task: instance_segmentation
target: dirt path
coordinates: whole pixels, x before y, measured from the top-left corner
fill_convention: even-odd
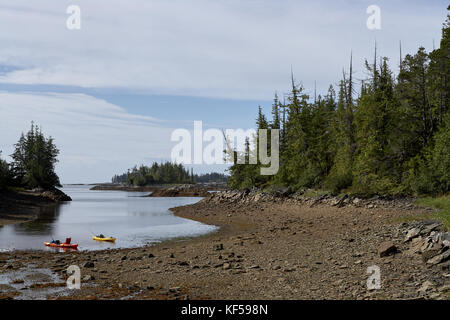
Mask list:
[[[41,268],[49,268],[62,276],[68,265],[77,264],[82,268],[82,289],[71,292],[69,298],[86,299],[132,298],[139,299],[375,299],[446,298],[437,288],[449,284],[448,265],[429,267],[421,261],[420,255],[410,253],[408,244],[403,243],[405,228],[398,221],[408,216],[430,214],[429,210],[419,209],[338,207],[280,202],[242,204],[238,203],[227,203],[219,204],[204,200],[196,204],[172,209],[178,216],[220,226],[220,231],[199,238],[167,242],[150,247],[107,251],[51,254],[40,252],[28,252],[0,253],[0,271],[19,269],[30,262]],[[366,283],[368,276],[366,268],[373,265],[380,266],[382,286],[380,290],[368,290]],[[381,258],[377,252],[379,243],[391,239],[399,249],[399,253]],[[419,290],[428,280],[432,284],[425,290]]]

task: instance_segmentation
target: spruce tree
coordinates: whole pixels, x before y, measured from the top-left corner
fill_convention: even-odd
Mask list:
[[[0,158],[0,190],[2,190],[9,186],[11,183],[11,174],[10,169],[8,163],[4,160]],[[1,155],[1,150],[0,152],[0,157]]]
[[[52,138],[46,138],[40,129],[32,123],[31,128],[26,135],[22,134],[19,140],[15,145],[15,150],[11,157],[13,158],[12,167],[12,173],[17,184],[29,188],[39,188],[50,189],[56,186],[61,186],[59,179],[55,171],[55,166],[58,161],[57,158],[59,151]]]

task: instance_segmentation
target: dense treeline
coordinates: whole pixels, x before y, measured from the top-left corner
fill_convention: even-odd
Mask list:
[[[159,163],[154,162],[151,167],[143,165],[128,170],[128,172],[121,175],[115,175],[112,179],[112,183],[125,184],[129,185],[142,186],[158,184],[188,184],[198,182],[226,182],[228,176],[218,173],[211,173],[202,175],[194,174],[192,168],[190,172],[181,164],[176,164],[169,162],[157,164]]]
[[[445,193],[449,191],[450,179],[450,123],[448,78],[450,74],[450,16],[442,28],[442,38],[439,48],[428,53],[421,47],[415,54],[402,57],[400,48],[400,65],[396,78],[388,64],[388,58],[377,56],[376,48],[373,59],[366,61],[366,68],[370,76],[359,84],[354,81],[351,58],[349,72],[344,72],[336,93],[331,85],[326,95],[311,99],[304,91],[303,87],[296,84],[292,76],[292,87],[286,102],[281,103],[276,94],[272,108],[272,121],[267,120],[260,107],[256,124],[258,129],[280,129],[280,171],[274,176],[261,176],[259,172],[260,164],[252,165],[234,164],[230,169],[229,186],[237,189],[278,185],[288,186],[295,190],[306,188],[316,188],[330,190],[336,193],[344,190],[361,194]],[[257,152],[248,142],[244,156],[248,158],[251,152]]]
[[[201,174],[200,175],[196,174],[194,176],[194,181],[197,183],[208,183],[212,182],[219,183],[226,183],[228,178],[228,176],[227,175],[215,172],[211,173]]]
[[[121,175],[117,175],[112,178],[112,183],[120,183],[129,185],[142,186],[156,184],[186,183],[193,183],[194,179],[192,171],[191,173],[180,164],[175,164],[168,162],[159,164],[155,162],[151,167],[142,165],[138,168],[136,166],[128,171],[128,172]]]
[[[32,123],[31,128],[27,134],[22,134],[19,140],[15,145],[15,152],[11,155],[13,162],[9,164],[4,160],[0,159],[0,189],[4,189],[8,187],[21,187],[29,189],[37,188],[50,189],[60,185],[60,181],[55,171],[55,166],[59,152],[53,141],[53,138],[46,138],[39,127]]]

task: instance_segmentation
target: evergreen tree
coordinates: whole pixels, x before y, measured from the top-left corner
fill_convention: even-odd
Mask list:
[[[393,185],[390,175],[390,170],[394,164],[389,156],[389,139],[392,122],[392,115],[395,103],[393,92],[393,82],[392,73],[389,69],[387,63],[388,59],[384,58],[379,66],[380,70],[373,73],[377,79],[365,88],[364,93],[360,98],[355,121],[358,149],[355,157],[353,174],[354,178],[354,189],[365,194],[376,193],[385,193],[392,189]]]
[[[31,128],[26,135],[22,134],[19,140],[15,145],[15,150],[11,157],[13,158],[12,169],[13,178],[18,185],[30,188],[35,188],[39,187],[47,189],[52,188],[56,186],[60,186],[60,182],[55,170],[55,164],[58,162],[57,157],[59,153],[58,149],[54,144],[53,138],[45,138],[40,128],[31,123]]]
[[[8,163],[4,160],[0,158],[0,190],[2,190],[9,186],[11,183],[11,174],[10,169]],[[0,152],[0,157],[1,155],[1,150]]]
[[[355,147],[354,140],[353,109],[347,104],[345,80],[342,80],[339,87],[339,95],[336,110],[330,130],[331,130],[334,136],[333,154],[334,154],[333,164],[329,175],[325,180],[324,186],[336,193],[345,188],[351,185],[353,178],[352,170],[353,162],[353,155]]]
[[[280,113],[280,109],[281,105],[279,101],[278,96],[279,95],[275,94],[274,101],[272,107],[272,119],[273,119],[270,126],[273,129],[279,129],[281,128]]]
[[[369,78],[361,81],[359,96],[355,99],[355,88],[351,55],[349,74],[344,72],[337,99],[332,86],[324,99],[314,91],[314,101],[310,102],[309,96],[304,94],[302,86],[296,85],[291,71],[291,87],[287,103],[281,104],[276,93],[272,107],[272,121],[267,120],[259,106],[256,129],[281,129],[280,168],[276,177],[260,176],[259,171],[260,165],[240,165],[236,163],[237,156],[248,158],[252,152],[258,152],[258,143],[252,149],[247,140],[245,153],[233,152],[235,163],[230,169],[229,185],[233,188],[265,187],[271,185],[284,185],[296,190],[307,188],[324,188],[337,193],[344,189],[364,195],[380,194],[423,193],[449,192],[450,155],[449,100],[448,78],[450,71],[450,60],[449,33],[450,19],[449,15],[442,29],[442,39],[438,48],[429,54],[422,47],[413,55],[400,56],[400,70],[396,80],[388,64],[388,58],[378,58],[376,46],[372,64],[366,61]]]
[[[413,158],[409,162],[409,169],[406,181],[409,188],[414,192],[422,194],[447,193],[450,189],[450,114],[448,111],[443,118],[443,125],[435,136],[433,141],[434,143],[425,148],[422,153]]]

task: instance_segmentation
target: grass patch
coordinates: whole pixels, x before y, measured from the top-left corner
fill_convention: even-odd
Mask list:
[[[420,206],[429,207],[438,210],[432,214],[432,218],[437,220],[442,221],[448,231],[450,228],[450,194],[438,197],[427,197],[416,200],[415,204]]]
[[[26,189],[22,187],[10,187],[12,186],[8,187],[7,186],[7,190],[18,193],[18,192],[22,192],[26,191]]]

